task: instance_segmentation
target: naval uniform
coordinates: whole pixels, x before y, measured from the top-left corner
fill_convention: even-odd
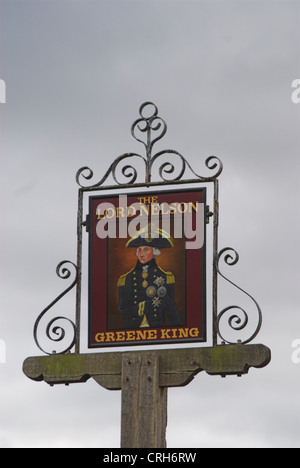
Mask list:
[[[166,326],[166,316],[171,326],[181,326],[182,322],[177,309],[174,298],[174,286],[175,280],[174,275],[170,272],[166,272],[159,267],[154,259],[144,265],[138,261],[135,268],[120,277],[118,281],[119,295],[119,310],[124,321],[125,329],[153,327],[162,327]]]

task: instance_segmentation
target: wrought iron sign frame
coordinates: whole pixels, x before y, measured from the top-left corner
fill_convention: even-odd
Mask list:
[[[85,186],[84,182],[92,179],[94,175],[93,170],[86,166],[79,169],[76,175],[76,181],[79,186],[78,195],[77,230],[77,264],[66,260],[59,263],[56,271],[58,276],[63,279],[73,279],[70,285],[39,314],[34,326],[34,339],[39,349],[46,354],[53,354],[44,350],[39,341],[38,336],[39,327],[42,319],[49,310],[72,289],[76,286],[76,298],[75,319],[74,323],[70,318],[60,316],[52,318],[46,327],[46,335],[49,340],[56,342],[64,341],[66,333],[59,321],[66,320],[71,326],[73,330],[73,336],[66,348],[56,354],[70,353],[73,347],[76,355],[80,353],[81,296],[82,282],[82,255],[83,233],[86,223],[83,211],[84,195],[97,191],[119,191],[123,189],[128,189],[175,186],[186,184],[213,184],[213,212],[207,212],[207,217],[213,217],[212,288],[212,345],[217,347],[219,339],[224,344],[247,344],[255,338],[260,330],[262,322],[262,313],[259,305],[254,298],[222,273],[220,267],[221,261],[230,266],[235,265],[239,259],[239,255],[233,248],[227,247],[219,251],[218,244],[219,216],[219,178],[223,169],[223,164],[217,156],[209,156],[205,161],[206,168],[211,171],[211,175],[205,177],[197,174],[182,154],[175,150],[171,149],[162,150],[153,154],[154,145],[166,134],[167,128],[166,122],[158,115],[158,108],[151,102],[144,102],[139,109],[139,118],[131,125],[131,134],[137,141],[143,144],[146,153],[145,157],[136,153],[125,153],[117,157],[102,178],[96,183]],[[249,319],[248,313],[241,306],[231,305],[218,312],[218,279],[219,275],[251,299],[256,306],[258,317],[256,329],[248,339],[233,342],[222,335],[220,328],[220,320],[228,313],[228,323],[231,329],[238,331],[246,329]],[[180,167],[175,176],[175,161],[170,161],[159,163],[159,180],[153,180],[154,174],[153,166],[161,157],[167,155],[174,156]],[[131,161],[134,157],[144,162],[145,167],[144,182],[137,182],[138,172]],[[121,171],[122,177],[126,179],[126,183],[119,182],[117,169]],[[105,184],[111,175],[115,183],[110,185]],[[193,178],[185,178],[187,170],[191,172]],[[149,106],[152,111],[149,116]],[[140,138],[145,135],[144,140]]]

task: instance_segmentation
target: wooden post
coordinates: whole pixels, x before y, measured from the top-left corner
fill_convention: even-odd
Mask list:
[[[121,388],[122,392],[121,415],[121,448],[162,448],[166,447],[167,405],[167,387],[159,387],[159,354],[149,352],[133,353],[124,353],[122,361],[122,379]]]

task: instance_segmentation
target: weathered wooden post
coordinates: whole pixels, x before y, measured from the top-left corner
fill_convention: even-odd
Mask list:
[[[168,387],[185,386],[201,371],[224,377],[231,375],[243,376],[251,367],[260,368],[266,366],[271,358],[270,350],[262,344],[248,344],[258,335],[262,321],[261,309],[255,299],[226,277],[220,270],[221,261],[230,266],[235,265],[239,257],[233,248],[218,249],[219,207],[219,189],[218,178],[222,171],[222,162],[215,156],[205,159],[206,169],[214,172],[207,176],[199,176],[180,153],[174,150],[164,150],[152,155],[153,145],[166,134],[166,124],[158,115],[158,109],[154,104],[147,102],[140,107],[140,118],[133,123],[131,133],[146,149],[146,157],[133,153],[125,153],[117,158],[100,181],[88,186],[82,185],[82,179],[89,180],[94,176],[92,170],[85,166],[78,171],[76,178],[79,185],[77,223],[77,263],[62,261],[57,268],[58,277],[71,280],[71,284],[38,315],[34,328],[34,337],[37,347],[48,355],[27,358],[23,365],[24,373],[33,380],[46,382],[51,385],[84,382],[91,377],[107,390],[121,390],[121,448],[166,448],[167,402]],[[82,269],[82,244],[84,227],[89,234],[89,320],[88,347],[92,348],[140,345],[178,345],[177,349],[80,353],[80,338]],[[251,321],[247,312],[239,306],[233,305],[218,311],[218,276],[237,288],[253,302],[257,315],[256,323],[247,338],[242,340],[224,336],[221,330],[224,319],[232,332],[244,332]],[[48,319],[46,327],[46,339],[51,341],[51,349],[47,351],[39,338],[39,330],[50,309],[76,285],[75,321],[61,316]],[[206,229],[212,216],[212,246],[211,346],[203,346],[207,341],[206,252]],[[122,165],[135,157],[145,163],[144,182],[139,181],[134,163]],[[89,213],[84,217],[84,194],[104,190],[112,195],[89,197]],[[212,212],[206,202],[206,186],[212,187],[213,201]],[[169,159],[156,168],[159,180],[153,181],[155,164],[164,156]],[[174,177],[175,165],[169,160],[171,155],[179,160],[179,171]],[[192,184],[193,190],[178,190],[179,184]],[[149,191],[150,187],[168,188],[172,185],[176,190]],[[119,169],[127,183],[118,182]],[[185,348],[184,343],[197,343],[198,347]],[[53,353],[53,342],[63,346]],[[152,109],[151,115],[145,116],[145,107]],[[192,173],[192,178],[185,178],[187,170]],[[114,183],[105,185],[111,175]],[[67,333],[63,322],[72,329]],[[140,189],[135,194],[131,188]]]
[[[167,387],[159,387],[159,355],[154,353],[133,353],[124,353],[122,361],[122,381],[121,385],[122,393],[121,420],[121,447],[124,448],[162,448],[166,447],[167,405]]]

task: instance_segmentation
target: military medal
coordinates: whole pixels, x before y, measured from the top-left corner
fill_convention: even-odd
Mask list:
[[[160,286],[157,291],[157,293],[158,297],[162,298],[163,297],[166,295],[167,291],[165,287],[164,286]]]
[[[146,279],[148,276],[148,274],[145,267],[143,268],[142,277],[145,280],[142,282],[142,286],[145,288],[149,287],[148,286],[148,281],[147,283]]]
[[[155,279],[154,283],[158,286],[162,286],[164,283],[165,282],[163,277],[159,277]]]
[[[155,307],[159,307],[161,303],[161,300],[157,297],[155,297],[152,301],[152,305]]]
[[[156,290],[155,286],[149,286],[146,291],[146,295],[151,298],[152,297],[156,294]]]

